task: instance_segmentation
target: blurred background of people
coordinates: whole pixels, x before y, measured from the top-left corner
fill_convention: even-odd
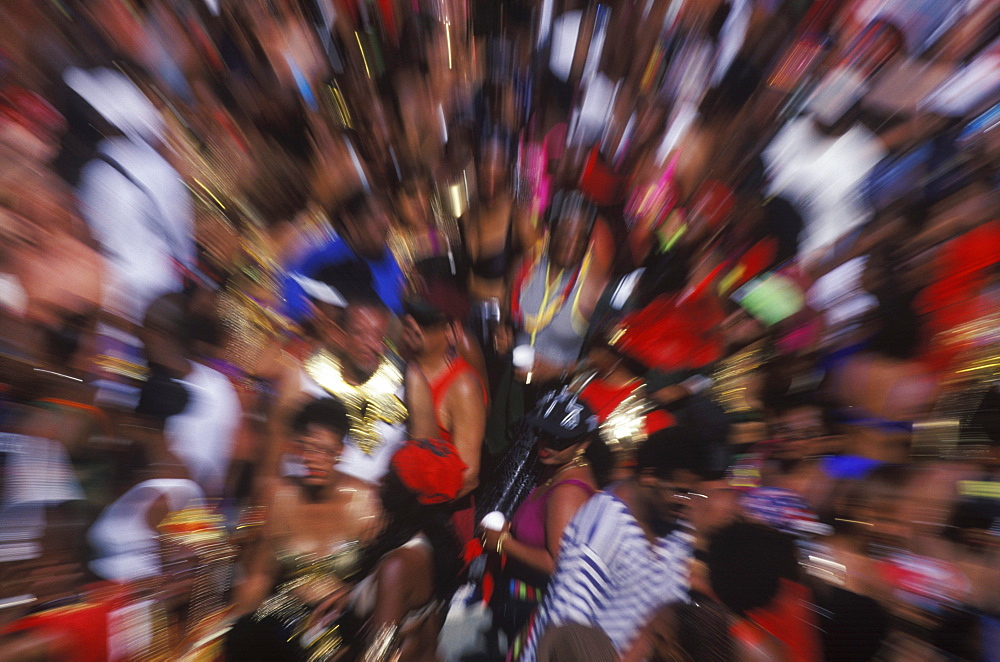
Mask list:
[[[378,1],[342,0],[11,0],[0,6],[0,498],[0,660],[337,659],[391,660],[610,659],[996,659],[1000,649],[998,439],[1000,319],[1000,4],[995,0]]]

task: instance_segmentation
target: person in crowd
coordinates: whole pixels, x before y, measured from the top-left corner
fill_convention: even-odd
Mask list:
[[[634,469],[635,451],[639,443],[653,433],[676,423],[675,417],[667,411],[658,408],[648,395],[644,366],[617,351],[611,340],[614,330],[606,328],[602,331],[598,331],[586,354],[585,370],[579,373],[572,384],[579,389],[580,397],[595,413],[601,438],[612,452],[614,459],[613,479],[618,480],[626,478]]]
[[[91,113],[108,137],[98,145],[97,152],[82,169],[77,189],[81,213],[108,259],[110,270],[104,301],[107,308],[125,321],[138,324],[147,308],[157,296],[183,289],[185,274],[195,267],[194,221],[190,195],[181,177],[165,156],[163,119],[157,107],[122,73],[108,69],[85,70],[73,68],[66,71],[64,77],[68,86],[92,108]]]
[[[938,388],[932,375],[921,359],[921,321],[914,308],[915,293],[910,283],[902,282],[896,273],[891,249],[884,247],[868,260],[863,285],[879,299],[879,306],[873,317],[874,326],[868,339],[830,354],[829,388],[840,408],[837,417],[844,430],[845,453],[880,462],[905,462],[909,456],[914,421],[929,412]]]
[[[489,553],[495,552],[505,559],[504,571],[495,594],[493,610],[500,628],[512,637],[517,636],[540,601],[557,566],[563,535],[569,523],[583,505],[607,480],[610,468],[610,453],[597,433],[597,419],[584,400],[571,390],[564,388],[546,393],[524,421],[533,435],[538,462],[541,467],[537,482],[513,513],[509,525],[501,529],[484,530],[484,549]]]
[[[332,303],[317,300],[313,322],[316,340],[311,352],[301,361],[289,359],[285,364],[276,405],[278,411],[294,411],[304,399],[332,396],[339,398],[349,410],[350,427],[344,441],[346,448],[339,467],[341,472],[376,485],[388,470],[390,459],[408,435],[417,438],[433,438],[436,428],[431,391],[423,374],[414,364],[406,365],[387,345],[387,338],[394,316],[375,292],[362,286],[343,297],[327,285],[312,280],[310,287],[321,286],[312,294],[331,299]],[[280,458],[283,448],[280,435],[273,435],[266,472],[280,472]]]
[[[474,533],[474,508],[472,493],[478,486],[488,403],[488,394],[481,375],[457,351],[458,337],[465,333],[461,320],[425,301],[414,300],[407,304],[406,331],[411,341],[416,363],[429,382],[437,427],[436,438],[452,444],[465,466],[459,500],[451,505],[454,510],[453,523],[462,541],[472,540]]]
[[[394,225],[390,239],[390,248],[399,260],[407,281],[407,292],[419,292],[435,281],[463,281],[467,269],[462,250],[462,239],[458,225],[451,213],[442,209],[443,205],[433,194],[434,188],[429,174],[425,169],[414,167],[404,174],[394,199],[398,222]]]
[[[564,534],[557,564],[544,598],[531,622],[523,651],[516,651],[522,660],[536,660],[541,639],[550,628],[571,622],[595,629],[594,636],[607,642],[619,654],[624,653],[633,642],[643,624],[664,604],[684,599],[688,588],[687,569],[691,559],[693,539],[683,516],[692,498],[697,498],[698,464],[690,437],[682,428],[672,427],[650,437],[637,451],[637,474],[628,480],[612,484],[589,500],[575,515]]]
[[[598,211],[577,192],[569,191],[554,195],[547,212],[548,235],[545,242],[525,255],[512,284],[510,297],[511,317],[517,327],[515,346],[533,348],[534,360],[529,370],[525,367],[518,368],[518,377],[527,382],[530,373],[534,384],[550,384],[575,370],[592,313],[606,282],[606,274],[595,266],[590,241]]]
[[[375,487],[338,471],[349,423],[347,410],[340,401],[329,397],[310,401],[295,414],[289,424],[294,449],[295,475],[282,477],[269,485],[264,526],[246,560],[246,574],[236,587],[232,616],[238,619],[226,642],[226,656],[231,660],[296,659],[329,644],[329,637],[307,635],[313,610],[356,579],[363,547],[371,543],[379,533],[380,505]]]
[[[768,425],[769,440],[761,444],[762,463],[752,472],[757,475],[758,484],[749,488],[744,495],[742,507],[763,517],[766,523],[788,533],[804,535],[814,533],[818,513],[828,514],[831,508],[835,481],[865,469],[853,466],[850,459],[836,454],[838,439],[829,432],[821,405],[807,394],[788,395],[780,401],[772,404],[769,413],[765,418]],[[782,507],[772,507],[780,503]]]
[[[998,44],[995,0],[761,0],[635,3],[568,0],[473,3],[79,0],[54,3],[7,0],[0,49],[0,622],[0,659],[180,659],[219,656],[218,609],[235,598],[237,658],[434,660],[437,629],[446,629],[441,659],[488,642],[488,658],[559,659],[995,659],[998,644],[996,464],[997,268]],[[496,509],[513,522],[467,546],[475,519]]]
[[[780,595],[783,583],[795,581],[798,574],[796,552],[791,539],[761,524],[732,522],[713,533],[707,550],[708,584],[702,588],[705,592],[693,592],[690,601],[673,603],[659,610],[643,630],[632,647],[623,657],[624,661],[676,659],[676,655],[685,655],[692,659],[772,660],[817,659],[794,654],[780,639],[788,633],[773,631],[760,622],[760,616]]]
[[[454,500],[455,490],[460,483],[459,459],[448,446],[412,444],[393,459],[393,469],[384,479],[380,493],[383,507],[387,515],[382,533],[366,550],[361,562],[362,579],[347,598],[346,608],[357,618],[365,621],[364,634],[353,644],[361,650],[361,660],[378,660],[403,659],[424,662],[436,661],[437,637],[443,621],[443,609],[455,588],[461,567],[461,552],[446,501]]]
[[[504,137],[499,134],[481,138],[476,156],[479,201],[468,216],[464,231],[470,263],[469,292],[474,301],[485,304],[492,301],[498,306],[503,299],[515,252],[520,246],[533,244],[534,238],[526,238],[518,224],[519,210],[510,185],[509,160],[509,148]],[[493,339],[491,335],[483,337],[483,342]]]
[[[140,334],[151,373],[142,389],[136,411],[155,423],[162,430],[165,458],[183,464],[186,474],[200,486],[206,496],[216,498],[224,496],[233,450],[242,422],[242,410],[235,387],[222,373],[210,366],[210,361],[221,345],[221,328],[216,318],[197,311],[191,299],[181,294],[167,294],[155,299],[146,312]]]
[[[388,201],[378,194],[365,191],[357,191],[337,208],[327,211],[336,236],[322,247],[310,250],[291,266],[291,276],[286,283],[284,297],[289,314],[298,319],[305,317],[308,298],[294,275],[315,279],[324,269],[361,261],[371,272],[373,285],[382,301],[394,315],[402,312],[404,277],[397,260],[388,249],[388,241],[391,224]]]

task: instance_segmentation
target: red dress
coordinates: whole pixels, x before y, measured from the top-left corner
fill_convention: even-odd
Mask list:
[[[479,383],[482,391],[484,406],[488,401],[488,393],[479,375],[471,365],[461,357],[456,357],[449,364],[445,370],[430,383],[435,415],[438,426],[438,437],[453,445],[453,437],[450,430],[443,426],[438,413],[451,386],[458,377],[466,373],[472,374]],[[475,511],[473,498],[471,494],[457,500],[453,505],[452,521],[462,543],[474,538],[475,528]]]

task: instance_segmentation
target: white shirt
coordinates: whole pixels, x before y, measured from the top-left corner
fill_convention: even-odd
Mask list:
[[[0,433],[0,452],[8,457],[0,480],[0,563],[35,558],[42,552],[39,543],[46,526],[45,508],[65,502],[84,499],[84,495],[74,474],[64,447],[60,442],[42,438],[10,433]]]
[[[166,497],[168,513],[180,510],[204,497],[201,490],[193,481],[185,479],[154,479],[138,483],[106,508],[88,532],[87,537],[95,553],[95,558],[90,564],[91,569],[100,577],[113,581],[130,581],[158,575],[161,571],[158,536],[147,520],[150,507],[161,497]]]
[[[174,259],[187,266],[194,266],[193,212],[187,189],[179,174],[154,148],[145,143],[124,138],[116,138],[102,142],[98,152],[120,164],[145,190],[137,185],[102,158],[93,159],[82,171],[78,191],[82,214],[109,259],[104,305],[117,314],[134,322],[140,322],[147,306],[160,295],[181,290],[183,282],[173,263]]]
[[[203,365],[192,362],[192,371],[180,381],[188,391],[189,399],[184,411],[167,419],[164,433],[169,448],[186,466],[190,476],[204,491],[207,496],[216,497],[222,494],[235,442],[235,438],[242,412],[237,393],[230,381],[222,373]]]
[[[858,124],[840,136],[826,136],[816,128],[811,117],[805,116],[791,121],[779,132],[763,153],[770,179],[767,195],[783,195],[802,213],[805,226],[800,245],[801,253],[807,254],[829,246],[844,235],[870,219],[872,213],[862,197],[862,188],[871,170],[888,152],[873,134]]]

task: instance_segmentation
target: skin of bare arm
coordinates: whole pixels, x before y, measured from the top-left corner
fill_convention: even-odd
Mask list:
[[[467,373],[458,377],[452,385],[446,397],[447,421],[450,426],[453,442],[460,457],[466,466],[463,476],[463,485],[457,497],[464,497],[479,485],[479,465],[486,424],[486,411],[481,384],[471,375]]]
[[[406,403],[408,414],[408,425],[410,437],[418,439],[434,438],[437,426],[434,414],[433,398],[429,383],[426,377],[420,369],[411,364],[407,369],[405,378],[406,396]]]
[[[526,544],[513,537],[507,537],[503,543],[503,552],[509,557],[534,570],[550,576],[555,572],[562,535],[570,521],[582,505],[589,499],[589,495],[577,486],[571,485],[562,485],[554,488],[548,499],[545,524],[546,534],[546,547],[538,548]],[[495,549],[502,531],[486,531],[485,549]]]

